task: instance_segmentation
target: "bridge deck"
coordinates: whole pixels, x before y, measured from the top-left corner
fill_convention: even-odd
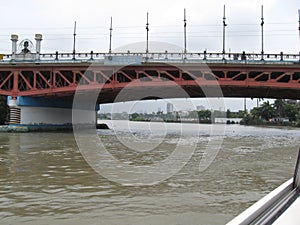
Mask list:
[[[58,53],[60,52],[39,54],[33,53],[29,53],[30,55],[26,60],[26,55],[18,54],[15,55],[11,54],[2,54],[2,60],[0,60],[0,64],[14,62],[22,62],[26,61],[31,62],[55,63],[59,62],[63,63],[68,62],[80,63],[93,61],[94,62],[101,62],[109,64],[123,63],[128,64],[134,63],[149,62],[177,63],[186,62],[190,63],[199,62],[206,62],[223,63],[229,61],[232,63],[248,63],[246,62],[263,64],[270,63],[296,63],[300,61],[300,54],[283,54],[282,52],[277,54],[243,53],[228,53],[224,54],[220,53],[194,52],[184,54],[179,52],[160,52],[146,53],[138,52],[130,53],[132,52],[123,53],[125,52],[113,53],[99,53],[91,51],[90,53]]]

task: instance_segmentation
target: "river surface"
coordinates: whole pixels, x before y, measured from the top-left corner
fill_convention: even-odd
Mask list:
[[[189,159],[175,174],[152,185],[126,185],[121,182],[115,181],[93,169],[86,161],[76,143],[73,133],[0,133],[0,224],[126,224],[131,225],[161,224],[165,225],[194,224],[224,224],[262,197],[287,180],[292,177],[300,142],[300,129],[279,128],[248,127],[237,125],[214,125],[219,131],[225,129],[223,134],[212,132],[212,125],[185,124],[184,129],[189,131],[191,136],[187,133],[181,134],[182,124],[173,124],[114,121],[106,121],[112,130],[97,130],[99,139],[114,158],[133,166],[150,165],[167,159],[172,153],[180,141],[180,146],[189,145],[197,132],[198,141]],[[215,157],[212,157],[209,166],[201,169],[205,155],[210,153],[208,147],[211,140],[223,138],[220,147]],[[141,175],[147,178],[148,172]],[[117,178],[119,174],[111,174]],[[163,130],[168,126],[168,132]],[[164,170],[159,172],[164,175]]]

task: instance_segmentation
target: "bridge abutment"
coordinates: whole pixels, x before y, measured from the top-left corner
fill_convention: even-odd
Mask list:
[[[60,98],[34,97],[18,97],[16,98],[8,97],[8,105],[10,109],[10,115],[9,124],[12,125],[35,126],[35,127],[42,126],[40,127],[51,126],[63,126],[67,127],[72,128],[72,109],[73,98],[68,98],[64,99]],[[96,125],[96,118],[98,107],[93,111],[91,110],[81,109],[86,117],[86,119],[84,118],[79,122],[83,124],[91,124],[91,122]],[[90,118],[95,118],[92,122]]]

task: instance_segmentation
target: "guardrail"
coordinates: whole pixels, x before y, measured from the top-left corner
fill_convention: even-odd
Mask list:
[[[53,53],[45,53],[37,54],[39,53],[16,54],[3,54],[0,63],[15,62],[62,62],[71,61],[75,62],[92,61],[104,62],[106,60],[112,60],[115,56],[122,57],[137,57],[141,58],[142,62],[168,62],[172,61],[181,62],[210,61],[223,62],[231,61],[234,62],[253,61],[262,63],[267,62],[300,62],[300,54],[284,54],[283,52],[276,54],[244,53],[246,52],[238,53],[210,53],[205,51],[200,53],[194,52],[190,53],[170,52],[162,52],[144,53],[140,52],[112,53],[102,53],[92,51],[88,53],[61,53],[57,52]]]

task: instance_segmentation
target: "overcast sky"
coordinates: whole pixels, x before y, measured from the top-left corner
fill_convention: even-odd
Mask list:
[[[136,42],[144,41],[146,36],[146,13],[149,12],[149,26],[150,30],[149,37],[151,41],[160,41],[183,46],[183,8],[187,9],[187,35],[189,51],[197,52],[206,49],[210,51],[222,51],[222,29],[223,5],[226,4],[226,21],[228,25],[226,29],[226,51],[239,52],[244,50],[248,52],[261,52],[260,31],[261,5],[264,4],[265,32],[265,52],[283,52],[295,53],[299,52],[298,17],[299,0],[186,0],[153,0],[149,1],[135,0],[118,1],[114,0],[86,0],[82,1],[68,0],[28,0],[24,1],[14,0],[1,0],[1,19],[0,24],[1,30],[0,39],[1,43],[0,51],[10,53],[10,34],[14,33],[19,34],[19,39],[29,38],[33,39],[35,32],[44,34],[43,48],[44,52],[60,51],[71,52],[73,43],[72,38],[74,21],[77,21],[77,51],[108,51],[109,41],[109,31],[110,17],[113,16],[113,48],[118,48],[122,46]]]
[[[299,0],[184,0],[153,0],[149,1],[137,0],[120,1],[116,0],[86,0],[82,1],[68,0],[28,0],[24,1],[14,0],[0,0],[1,5],[0,36],[0,53],[11,53],[10,34],[19,34],[19,40],[27,38],[33,40],[35,32],[43,34],[42,52],[71,52],[73,43],[73,31],[74,21],[77,21],[77,33],[76,48],[77,52],[88,52],[92,50],[98,52],[107,52],[109,44],[109,33],[110,17],[113,16],[113,34],[112,43],[113,49],[119,49],[123,46],[146,40],[146,13],[149,12],[149,40],[164,42],[183,47],[183,11],[186,7],[187,15],[187,43],[188,51],[193,52],[205,51],[222,52],[222,27],[223,5],[226,5],[226,52],[261,52],[261,44],[260,28],[261,16],[261,5],[264,5],[265,53],[277,53],[281,51],[288,53],[298,53],[300,48],[299,42],[298,17]],[[234,109],[243,108],[242,100],[235,100],[228,103]],[[255,105],[256,101],[249,101],[249,105]]]

